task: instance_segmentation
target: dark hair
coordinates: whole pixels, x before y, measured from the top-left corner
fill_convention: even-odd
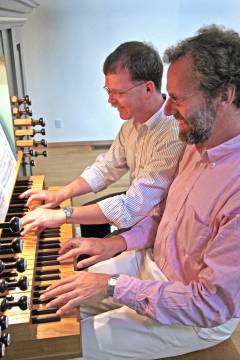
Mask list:
[[[240,37],[238,33],[232,30],[227,30],[222,26],[213,25],[200,28],[196,36],[191,37],[178,43],[175,47],[171,47],[166,50],[163,58],[166,63],[172,63],[182,56],[189,55],[192,57],[194,70],[196,76],[200,83],[200,90],[208,97],[214,98],[221,94],[225,93],[229,86],[234,86],[236,90],[236,97],[234,101],[235,106],[240,108]]]
[[[156,88],[159,92],[161,89],[161,85],[163,69],[163,65],[159,54],[153,47],[152,45],[141,42],[135,41],[131,41],[123,43],[114,50],[106,59],[103,66],[103,71],[105,75],[112,73],[116,73],[121,70],[127,69],[129,72],[133,81],[139,80],[148,81],[150,80],[154,82]]]

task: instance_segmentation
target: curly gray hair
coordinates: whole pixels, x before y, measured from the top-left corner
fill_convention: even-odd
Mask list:
[[[196,76],[200,83],[200,90],[209,98],[214,98],[226,92],[229,86],[234,86],[236,90],[236,95],[234,103],[239,109],[240,105],[240,37],[238,33],[230,29],[226,29],[222,26],[218,26],[213,24],[199,29],[196,36],[190,37],[178,43],[175,47],[167,48],[162,59],[167,63],[172,63],[182,56],[189,55],[192,57],[194,70]]]

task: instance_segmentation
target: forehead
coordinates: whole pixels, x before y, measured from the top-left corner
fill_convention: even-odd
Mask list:
[[[128,70],[127,69],[125,70],[121,70],[116,73],[108,73],[105,77],[105,85],[110,88],[117,88],[121,86],[129,83],[132,84],[132,82],[130,74]]]
[[[173,94],[177,95],[180,94],[182,95],[190,93],[198,88],[198,82],[194,76],[193,71],[193,67],[192,58],[184,56],[169,65],[167,76],[167,90],[169,94]]]

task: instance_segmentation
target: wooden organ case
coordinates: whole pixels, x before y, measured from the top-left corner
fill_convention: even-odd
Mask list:
[[[8,360],[38,360],[43,359],[56,360],[76,358],[81,356],[81,346],[79,313],[61,318],[56,315],[56,308],[46,309],[44,304],[39,298],[44,289],[54,281],[69,275],[74,271],[74,261],[67,261],[61,264],[57,260],[59,249],[64,242],[74,236],[72,225],[65,224],[57,229],[47,229],[38,236],[32,233],[22,238],[19,232],[9,228],[0,230],[0,356]],[[17,160],[11,155],[12,151],[8,143],[7,136],[4,140],[4,132],[1,128],[2,139],[6,142],[4,150],[0,146],[0,161],[8,163],[2,165],[9,179],[4,186],[1,203],[0,225],[9,227],[9,221],[14,217],[21,217],[29,210],[26,206],[26,200],[19,199],[19,194],[29,188],[44,189],[44,176],[18,176],[18,172],[23,160],[25,162],[29,155],[45,155],[31,147],[39,143],[32,140],[25,140],[25,136],[34,136],[34,120],[39,125],[43,125],[42,120],[36,120],[26,117],[26,100],[11,98],[12,106],[13,123],[15,127],[16,147],[20,149],[17,154]],[[70,205],[70,200],[60,203],[61,208]],[[5,151],[7,147],[9,152],[9,161]],[[8,206],[8,211],[4,215],[4,209]],[[11,182],[16,184],[9,188]],[[7,318],[8,327],[4,322]],[[42,136],[44,131],[38,131]],[[21,110],[21,104],[23,104],[23,110]],[[30,206],[40,205],[36,203]],[[27,166],[31,166],[30,161]]]
[[[75,358],[81,356],[80,322],[77,315],[61,318],[56,318],[54,310],[45,312],[45,304],[39,304],[39,296],[45,287],[56,279],[67,275],[74,271],[74,264],[70,262],[59,265],[56,259],[59,246],[73,235],[71,225],[64,225],[59,229],[47,230],[38,237],[33,234],[28,235],[23,238],[17,233],[13,233],[7,229],[0,230],[0,356],[7,360],[41,360],[59,360]],[[18,195],[27,187],[42,189],[44,185],[44,176],[33,176],[34,156],[47,156],[46,150],[39,151],[39,147],[46,145],[46,141],[38,138],[45,135],[44,122],[43,118],[35,119],[31,118],[30,100],[26,93],[25,69],[23,60],[22,29],[30,13],[39,5],[36,0],[5,0],[1,2],[0,15],[0,130],[0,223],[7,221],[14,216],[20,216],[29,209],[19,200]],[[18,158],[13,157],[7,160],[6,148],[15,155],[18,149]],[[7,140],[7,147],[2,146],[1,132],[2,130]],[[8,172],[12,166],[12,175]],[[38,136],[37,140],[33,139],[34,135]],[[4,104],[7,108],[2,112]],[[28,308],[22,311],[19,306],[23,308]],[[69,205],[65,203],[60,206]],[[8,327],[6,319],[9,323]]]

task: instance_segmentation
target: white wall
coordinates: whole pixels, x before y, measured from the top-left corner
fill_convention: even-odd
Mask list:
[[[132,40],[148,41],[153,43],[162,55],[166,47],[174,44],[179,40],[195,33],[200,26],[214,23],[221,24],[239,31],[240,0],[173,0],[169,1],[153,0],[38,0],[40,6],[33,11],[23,29],[24,55],[28,92],[32,99],[33,117],[43,116],[47,122],[47,138],[49,142],[64,141],[104,140],[114,138],[121,124],[117,112],[108,105],[106,96],[102,88],[104,84],[104,77],[102,73],[102,65],[106,56],[122,42]],[[55,128],[55,119],[62,119],[62,129]]]

